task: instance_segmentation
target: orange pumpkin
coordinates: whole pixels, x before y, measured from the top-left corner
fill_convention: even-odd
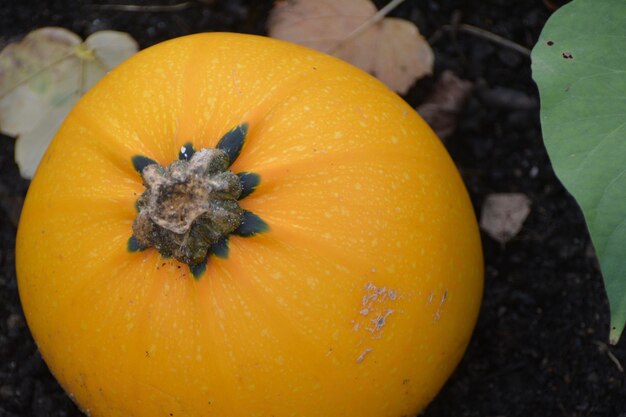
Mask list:
[[[413,416],[433,398],[457,364],[470,338],[482,296],[483,270],[480,241],[472,208],[460,177],[440,141],[412,108],[372,77],[339,60],[305,48],[267,38],[232,34],[200,34],[172,40],[142,51],[109,74],[82,99],[67,118],[44,157],[27,195],[18,232],[17,269],[20,294],[29,327],[51,371],[84,412],[93,416],[268,416]]]

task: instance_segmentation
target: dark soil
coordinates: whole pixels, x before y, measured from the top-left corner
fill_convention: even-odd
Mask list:
[[[626,341],[608,348],[608,309],[601,278],[583,218],[576,204],[555,178],[542,143],[537,90],[531,78],[529,57],[466,32],[440,29],[455,22],[467,23],[531,48],[557,1],[463,0],[408,0],[392,14],[416,22],[424,34],[431,39],[436,53],[436,71],[433,78],[421,81],[405,98],[413,107],[419,105],[443,70],[450,69],[458,76],[475,82],[475,89],[459,121],[457,132],[445,142],[466,182],[478,214],[486,195],[496,192],[522,192],[532,200],[532,211],[521,232],[504,247],[483,233],[486,268],[486,285],[484,302],[474,337],[460,366],[424,416],[544,416],[626,416],[626,384],[620,362],[626,363]],[[116,0],[69,1],[57,0],[43,1],[3,1],[0,10],[0,44],[19,38],[39,26],[62,26],[85,36],[97,30],[112,29],[129,32],[144,48],[163,40],[195,32],[226,31],[264,34],[270,1],[189,1],[185,9],[174,12],[134,12],[103,9],[94,5],[120,3]],[[14,139],[0,137],[0,416],[77,416],[81,415],[47,370],[25,325],[16,288],[14,249],[17,217],[28,183],[20,178],[13,160]],[[173,4],[157,0],[148,4]]]

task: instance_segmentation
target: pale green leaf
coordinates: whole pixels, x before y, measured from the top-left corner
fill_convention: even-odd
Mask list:
[[[62,28],[42,28],[29,33],[22,41],[8,45],[0,54],[0,129],[3,133],[18,137],[15,156],[21,175],[28,179],[32,177],[46,148],[67,114],[82,95],[111,69],[135,53],[138,47],[135,41],[127,34],[113,31],[96,32],[88,37],[84,42],[74,33]]]
[[[626,1],[606,0],[576,0],[560,9],[549,19],[532,54],[533,76],[539,88],[541,103],[541,120],[545,145],[557,175],[582,208],[599,261],[604,278],[611,311],[610,342],[617,343],[626,322]]]

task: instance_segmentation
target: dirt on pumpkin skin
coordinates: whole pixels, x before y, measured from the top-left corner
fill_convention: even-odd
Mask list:
[[[449,416],[543,416],[626,416],[626,388],[621,363],[626,364],[626,340],[614,347],[607,347],[608,309],[600,275],[583,219],[577,205],[556,179],[542,144],[537,90],[531,78],[529,57],[467,32],[453,30],[456,21],[490,31],[531,49],[557,0],[510,1],[506,0],[407,0],[392,15],[413,20],[433,43],[436,56],[435,76],[419,82],[405,98],[415,108],[426,98],[444,69],[475,84],[465,110],[459,115],[457,131],[445,141],[465,180],[477,212],[488,194],[496,192],[525,193],[532,202],[532,210],[519,235],[503,246],[483,234],[486,269],[485,299],[474,337],[458,369],[423,416]],[[27,329],[19,303],[14,268],[14,249],[17,218],[28,183],[20,178],[13,160],[14,140],[0,137],[0,417],[69,417],[82,415],[48,372]],[[4,2],[0,10],[0,46],[42,26],[62,26],[84,36],[98,30],[111,29],[129,32],[143,48],[170,38],[201,31],[230,31],[263,34],[271,1],[232,1],[200,0],[185,2],[177,11],[137,12],[106,9],[94,6],[108,1],[40,1]],[[171,2],[153,1],[145,4],[178,4]]]

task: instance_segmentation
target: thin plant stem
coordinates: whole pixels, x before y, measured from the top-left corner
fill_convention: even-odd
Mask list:
[[[193,2],[191,0],[171,5],[147,5],[125,4],[90,4],[86,6],[93,9],[102,10],[132,12],[171,12],[180,11],[192,6]]]
[[[327,49],[325,52],[330,54],[338,49],[346,43],[351,40],[358,36],[370,27],[384,18],[388,14],[406,0],[392,0],[375,14],[366,20],[351,32],[345,37],[334,45]]]
[[[518,44],[499,35],[493,33],[481,28],[467,24],[460,24],[456,25],[447,25],[443,26],[429,39],[429,43],[432,44],[438,40],[442,32],[447,31],[454,32],[461,31],[490,41],[501,46],[509,48],[529,57],[531,53],[530,49]]]

